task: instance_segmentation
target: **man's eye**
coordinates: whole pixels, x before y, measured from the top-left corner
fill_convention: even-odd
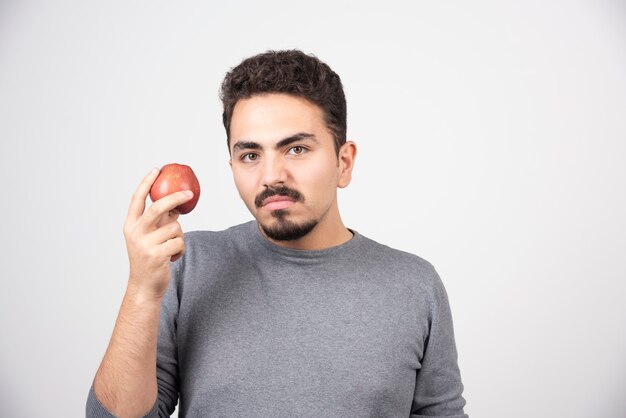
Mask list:
[[[241,160],[245,162],[255,161],[258,157],[258,155],[254,153],[250,153],[242,155]]]
[[[298,155],[302,154],[306,152],[306,150],[304,147],[300,146],[295,146],[291,148],[290,149],[290,153]]]

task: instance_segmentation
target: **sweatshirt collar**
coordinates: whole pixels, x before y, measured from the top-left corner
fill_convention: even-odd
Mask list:
[[[357,245],[362,240],[362,236],[356,231],[350,228],[347,228],[353,235],[351,239],[341,244],[323,249],[313,250],[307,250],[288,248],[277,245],[271,241],[261,232],[259,224],[255,219],[247,223],[251,233],[254,237],[255,242],[259,244],[264,248],[275,253],[291,257],[302,258],[306,259],[324,257],[342,253],[349,250]]]

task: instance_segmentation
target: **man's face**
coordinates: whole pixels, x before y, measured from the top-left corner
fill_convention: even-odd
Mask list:
[[[304,99],[284,94],[265,94],[238,101],[233,110],[230,128],[231,165],[236,186],[242,199],[268,237],[280,241],[294,240],[304,236],[322,222],[331,210],[336,210],[336,188],[348,185],[343,174],[334,147],[334,140],[323,119],[322,109]]]

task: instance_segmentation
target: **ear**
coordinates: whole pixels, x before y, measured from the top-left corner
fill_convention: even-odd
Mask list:
[[[354,164],[357,152],[356,144],[352,141],[348,141],[342,145],[339,151],[338,160],[338,179],[337,186],[340,188],[345,188],[350,184],[352,175],[352,171]]]

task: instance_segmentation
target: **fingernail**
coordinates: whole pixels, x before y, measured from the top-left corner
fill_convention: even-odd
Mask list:
[[[188,190],[184,191],[183,193],[185,197],[189,197],[193,196],[193,192]]]
[[[156,167],[154,167],[150,172],[150,173],[148,174],[153,175],[159,172],[159,169]]]

